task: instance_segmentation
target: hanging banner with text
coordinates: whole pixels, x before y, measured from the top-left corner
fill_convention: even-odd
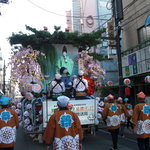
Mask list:
[[[80,120],[81,124],[82,125],[86,125],[95,124],[95,123],[97,119],[97,101],[95,99],[92,99],[88,100],[70,100],[70,104],[74,105],[73,106],[71,110],[71,111],[75,112],[78,116]],[[44,101],[43,104],[43,127],[45,128],[50,117],[54,112],[58,111],[57,101],[53,101],[47,100],[49,101]]]

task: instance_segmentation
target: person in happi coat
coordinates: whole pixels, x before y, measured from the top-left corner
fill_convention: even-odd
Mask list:
[[[74,78],[73,84],[73,88],[75,92],[74,91],[75,95],[75,98],[78,99],[85,99],[87,95],[88,87],[88,83],[86,79],[84,79],[83,74],[84,76],[84,72],[83,71],[79,71],[78,76],[75,80]]]
[[[127,128],[129,129],[130,126],[131,128],[132,130],[133,128],[133,126],[131,122],[130,121],[133,114],[133,108],[132,103],[131,105],[128,98],[125,98],[124,100],[125,104],[124,104],[128,114],[127,119]]]
[[[123,101],[122,97],[118,97],[117,101],[118,105],[120,108],[121,113],[120,118],[121,123],[120,126],[120,134],[123,138],[124,136],[124,129],[126,121],[127,116],[128,118],[128,113],[126,108],[124,104],[123,105]]]
[[[50,97],[54,100],[57,100],[57,97],[61,96],[61,94],[62,96],[65,91],[65,86],[63,82],[61,80],[61,75],[60,74],[56,74],[55,77],[55,79],[54,80],[50,82],[48,92],[48,97]]]
[[[3,96],[0,98],[0,102],[2,109],[0,109],[0,149],[5,150],[13,150],[14,148],[15,143],[16,141],[16,130],[19,126],[19,122],[17,113],[13,110],[9,108],[10,98],[8,97]]]
[[[55,112],[50,118],[44,133],[43,138],[49,148],[49,145],[53,143],[53,150],[80,150],[81,146],[80,142],[82,141],[83,137],[82,127],[81,126],[80,121],[77,115],[73,112],[68,109],[69,100],[71,100],[67,97],[65,96],[61,96],[56,99],[58,99],[57,104],[59,108],[59,111]]]
[[[117,150],[118,148],[117,144],[118,142],[118,138],[120,123],[120,118],[121,112],[119,107],[117,103],[114,102],[114,96],[110,94],[107,96],[109,103],[110,104],[105,105],[104,110],[102,114],[104,122],[105,120],[107,125],[108,130],[111,134],[112,138],[113,146],[111,149],[112,150]]]
[[[138,101],[139,103],[135,105],[133,112],[133,115],[131,121],[135,127],[134,126],[134,131],[137,137],[137,141],[139,149],[140,150],[150,150],[149,144],[150,132],[150,105],[145,103],[145,99],[146,95],[142,92],[141,92],[137,94]]]

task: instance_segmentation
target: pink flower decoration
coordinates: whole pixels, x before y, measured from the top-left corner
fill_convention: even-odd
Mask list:
[[[98,101],[100,101],[100,98],[98,97],[94,98]]]
[[[32,131],[33,130],[33,126],[32,125],[28,125],[30,126],[27,126],[27,131]]]
[[[103,107],[104,106],[104,102],[102,100],[99,104],[99,106]]]
[[[22,106],[21,102],[20,104],[19,102],[17,105],[17,108],[21,108]]]
[[[14,111],[16,108],[16,106],[12,105],[11,107]]]
[[[32,105],[31,104],[27,104],[26,107],[26,109],[31,109],[32,107]]]
[[[29,112],[27,111],[26,111],[22,114],[26,117],[30,116],[29,115]]]
[[[42,89],[40,85],[38,84],[33,84],[32,87],[32,91],[36,93],[40,93]]]
[[[103,118],[102,117],[102,116],[99,112],[97,115],[98,120],[99,119]]]
[[[16,109],[15,111],[17,114],[21,114],[21,110],[20,109]]]
[[[101,112],[103,112],[104,108],[98,107],[98,111]]]
[[[24,120],[25,125],[29,125],[30,123],[30,118],[29,120],[28,118]]]

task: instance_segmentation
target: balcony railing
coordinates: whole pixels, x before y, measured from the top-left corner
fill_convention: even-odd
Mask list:
[[[122,57],[129,54],[139,50],[148,46],[150,46],[150,39],[149,39],[147,40],[146,40],[139,44],[133,47],[132,47],[129,49],[122,52]]]

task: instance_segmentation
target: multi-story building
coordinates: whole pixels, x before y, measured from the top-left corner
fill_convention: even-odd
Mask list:
[[[77,32],[81,33],[81,27],[82,23],[81,20],[82,22],[81,17],[81,11],[80,0],[72,0],[72,22],[73,32]]]
[[[97,30],[105,27],[106,29],[108,24],[107,23],[108,21],[111,22],[112,11],[110,5],[110,1],[108,0],[72,0],[73,12],[72,11],[73,19],[73,30],[74,32],[77,31],[80,33],[90,33]],[[110,60],[100,62],[103,69],[105,69],[107,73],[106,72],[106,77],[104,83],[104,84],[108,82],[109,80],[113,81],[113,83],[117,84],[118,82],[118,78],[115,77],[118,76],[118,69],[117,64],[116,51],[109,46],[109,41],[107,40],[103,40],[102,43],[95,48],[93,50],[97,53],[103,54],[105,57],[109,57],[109,59],[112,55],[116,57]],[[108,38],[108,32],[103,35],[105,37],[107,36]],[[111,53],[114,52],[115,51],[115,53]]]
[[[145,82],[145,77],[149,75],[150,75],[150,23],[148,19],[150,15],[150,1],[148,0],[136,0],[132,1],[122,0],[123,2],[124,18],[121,23],[122,29],[123,46],[122,57],[122,65],[123,77],[126,78],[130,78],[130,79],[132,83],[131,93],[134,94],[134,98],[135,100],[136,93],[140,91],[144,91],[146,94],[150,96],[150,88],[149,81]]]
[[[66,21],[67,27],[65,30],[68,32],[72,32],[72,22],[71,9],[70,11],[66,11],[66,15],[67,23]]]

